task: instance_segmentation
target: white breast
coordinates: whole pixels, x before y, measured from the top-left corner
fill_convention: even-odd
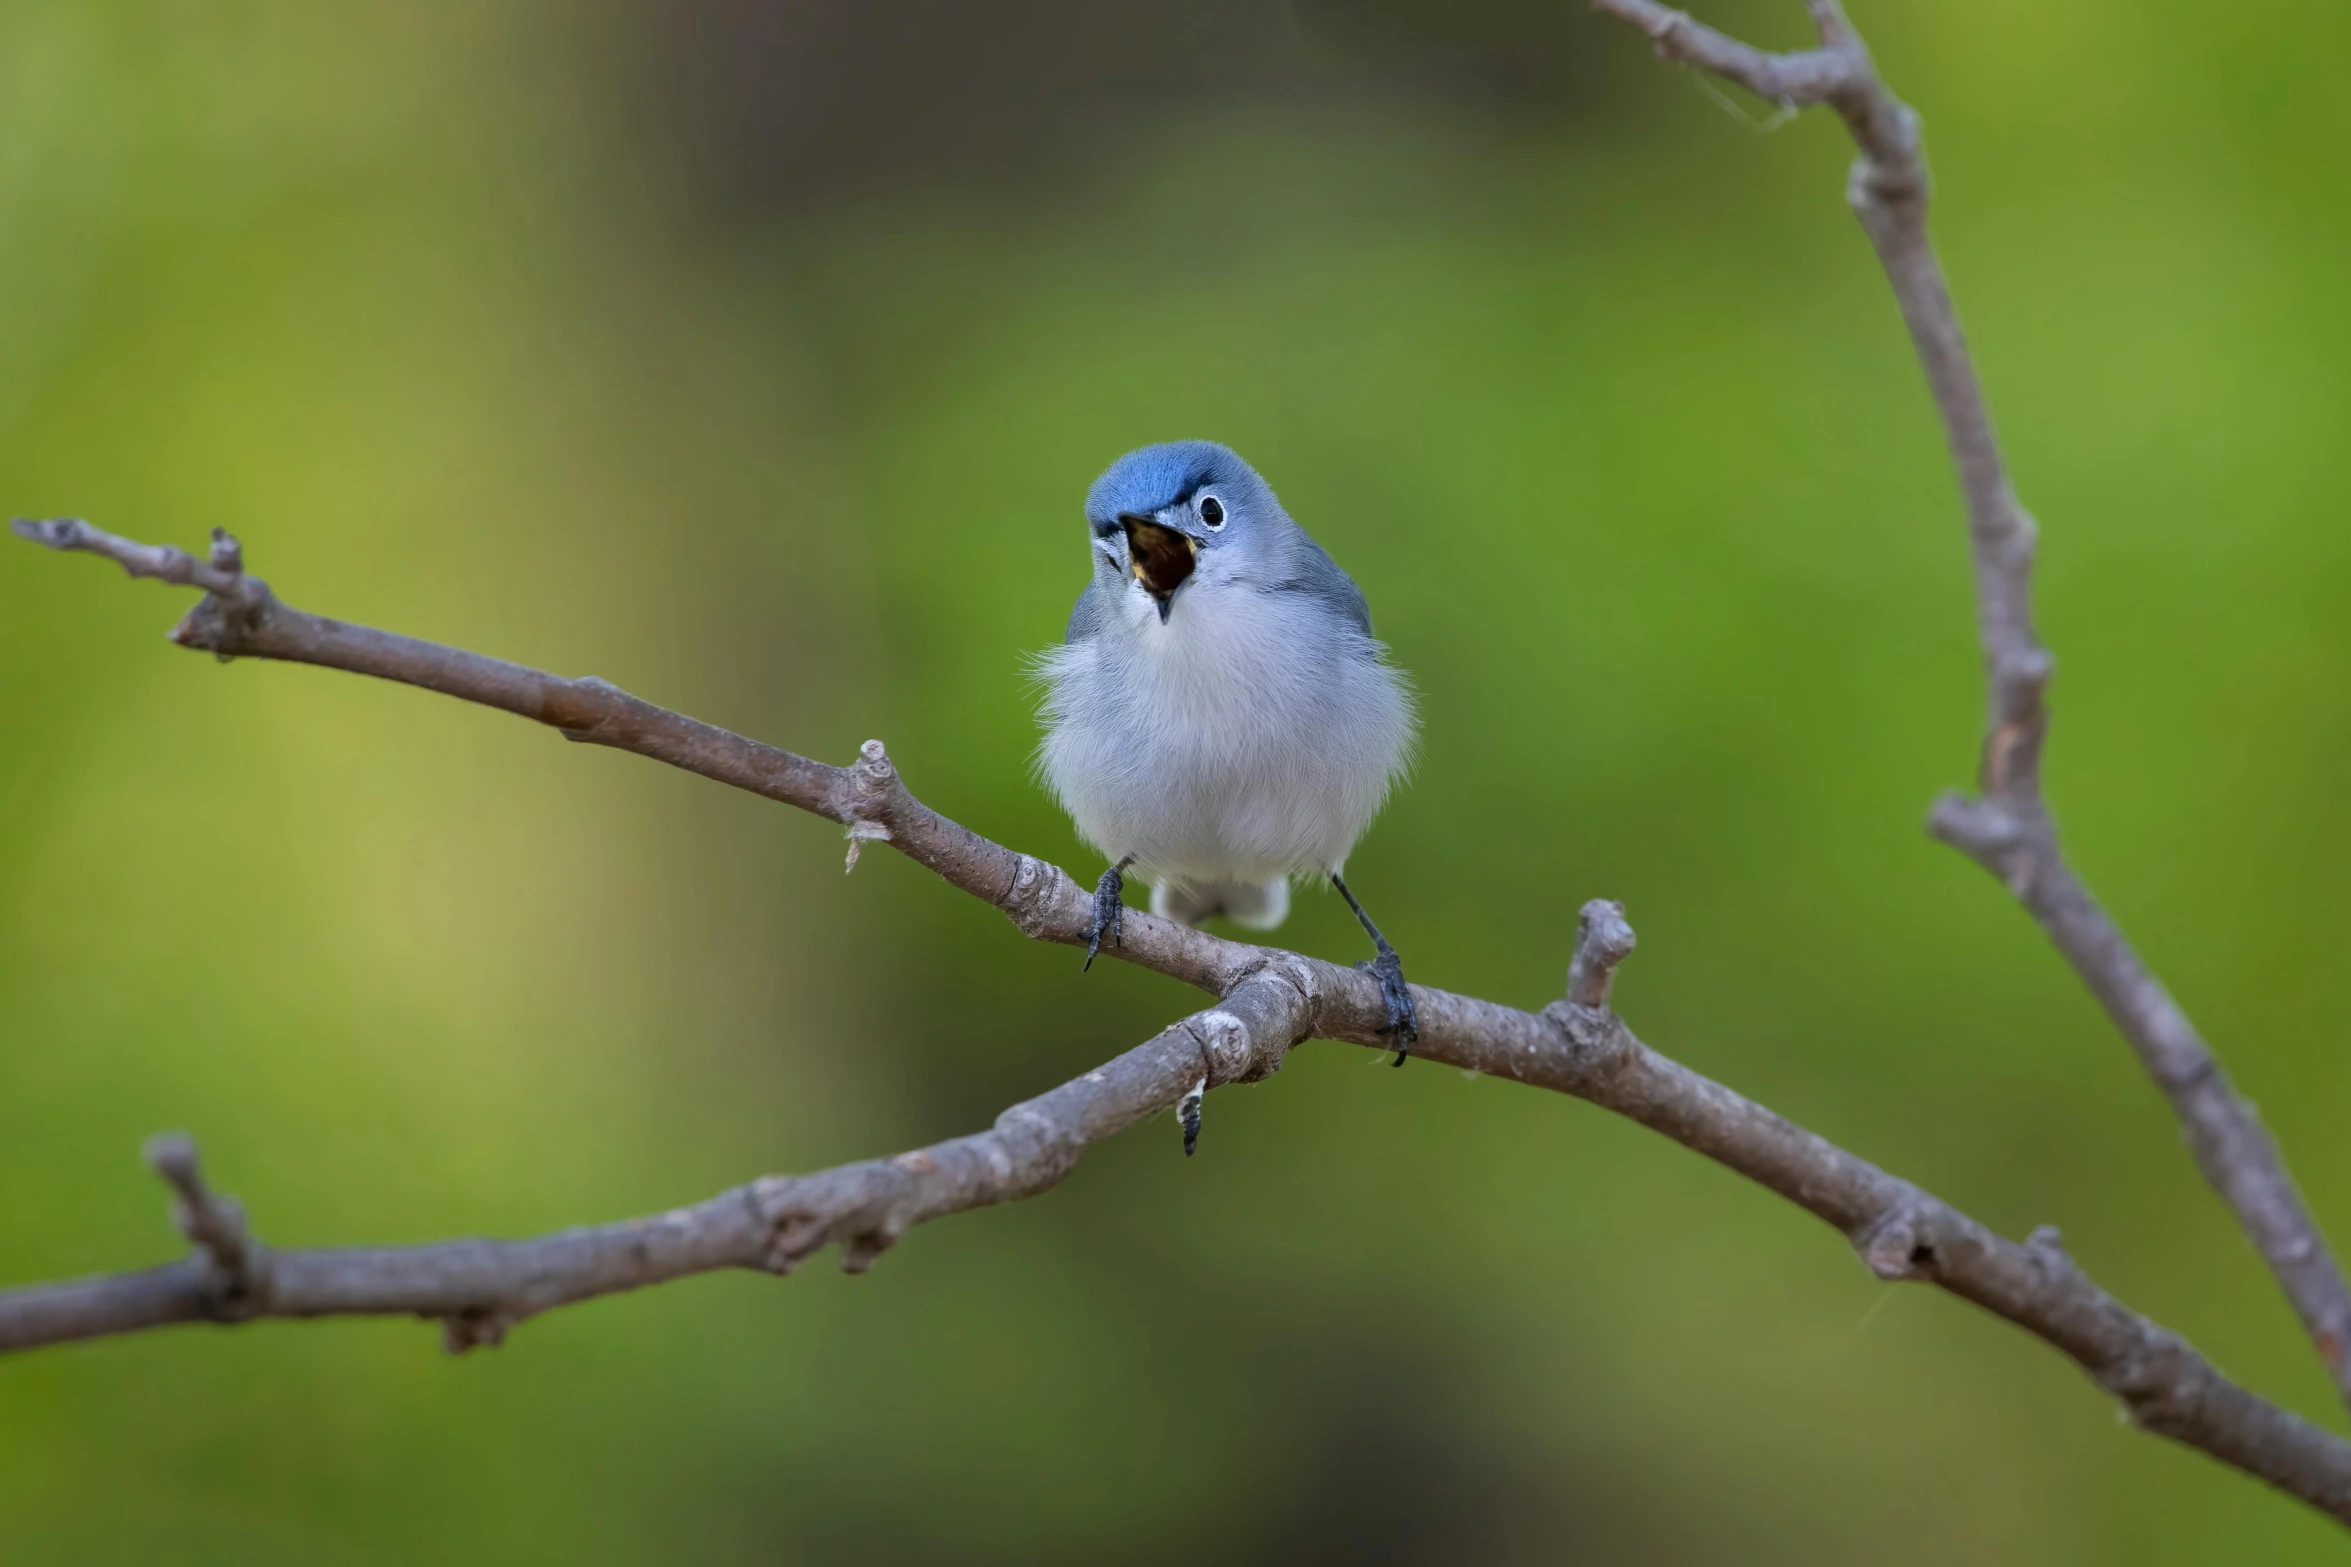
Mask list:
[[[1166,624],[1141,592],[1123,594],[1116,622],[1091,638],[1053,650],[1041,663],[1051,689],[1041,711],[1049,729],[1039,753],[1039,769],[1086,839],[1112,860],[1133,854],[1144,878],[1162,886],[1266,881],[1292,874],[1337,871],[1406,764],[1415,727],[1401,675],[1384,663],[1380,645],[1306,595],[1196,580],[1180,595]]]

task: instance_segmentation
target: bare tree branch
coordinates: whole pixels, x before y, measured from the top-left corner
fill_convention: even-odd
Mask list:
[[[390,1312],[439,1318],[453,1350],[496,1340],[515,1320],[556,1305],[724,1266],[783,1270],[830,1242],[856,1270],[922,1219],[1035,1194],[1059,1181],[1085,1146],[1206,1089],[1265,1076],[1296,1041],[1319,1036],[1383,1049],[1384,1006],[1371,976],[1297,954],[1229,941],[1130,910],[1121,957],[1217,993],[1222,1000],[1100,1069],[1004,1113],[992,1131],[907,1154],[798,1177],[769,1177],[670,1215],[519,1241],[474,1240],[380,1250],[271,1250],[252,1243],[196,1176],[193,1155],[167,1144],[158,1164],[179,1190],[185,1228],[207,1255],[143,1272],[0,1292],[0,1351],[186,1321]],[[1596,901],[1583,909],[1565,997],[1539,1014],[1416,986],[1422,1029],[1416,1055],[1589,1100],[1711,1158],[1816,1215],[1844,1235],[1879,1278],[1930,1282],[2036,1334],[2073,1359],[2144,1428],[2201,1449],[2351,1524],[2351,1444],[2232,1383],[2186,1342],[2103,1293],[2043,1230],[2024,1245],[2008,1241],[1938,1199],[1641,1044],[1606,1003],[1614,971],[1635,943],[1620,906]],[[574,738],[629,749],[846,824],[853,842],[882,841],[1005,912],[1030,937],[1082,944],[1091,898],[1057,867],[994,844],[915,801],[875,741],[852,768],[831,768],[641,701],[599,680],[575,680],[293,610],[236,565],[179,625],[175,640],[222,655],[286,658],[397,680],[532,717]],[[54,547],[107,555],[145,576],[164,554],[74,522],[18,524],[18,532]],[[224,535],[212,559],[238,561]]]
[[[0,1351],[192,1321],[239,1323],[263,1317],[411,1314],[440,1320],[451,1351],[497,1342],[522,1319],[564,1304],[726,1267],[786,1273],[827,1243],[840,1246],[846,1269],[859,1273],[912,1226],[939,1216],[1037,1195],[1062,1180],[1086,1147],[1174,1105],[1198,1085],[1253,1081],[1272,1073],[1304,1030],[1317,1000],[1310,972],[1273,955],[1213,1008],[1195,1014],[1093,1071],[1001,1113],[991,1130],[897,1155],[801,1176],[769,1176],[667,1214],[517,1241],[465,1240],[396,1248],[273,1250],[248,1241],[234,1204],[205,1191],[186,1137],[157,1138],[149,1160],[178,1189],[180,1222],[201,1255],[141,1272],[0,1292]]]
[[[1925,221],[1929,191],[1916,114],[1890,94],[1837,0],[1807,0],[1823,46],[1784,56],[1756,51],[1651,0],[1593,0],[1596,9],[1643,30],[1663,58],[1702,68],[1791,106],[1827,102],[1844,118],[1859,149],[1847,195],[1889,278],[1926,374],[1959,473],[1968,515],[1989,699],[1976,799],[1949,793],[1934,806],[1928,829],[2003,880],[2099,1000],[2171,1104],[2200,1171],[2231,1209],[2278,1279],[2340,1391],[2351,1399],[2351,1291],[2273,1142],[2193,1025],[2064,859],[2043,793],[2040,767],[2048,720],[2043,698],[2054,664],[2032,628],[2029,587],[2038,529],[2015,495]]]

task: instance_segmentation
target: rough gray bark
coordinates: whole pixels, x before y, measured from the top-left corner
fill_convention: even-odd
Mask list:
[[[1976,797],[1948,794],[1932,809],[1928,829],[1999,877],[2037,921],[2098,999],[2171,1104],[2200,1171],[2225,1201],[2274,1273],[2341,1393],[2351,1400],[2351,1291],[2275,1145],[2188,1018],[2064,859],[2042,788],[2040,767],[2048,720],[2044,697],[2054,664],[2033,630],[2029,591],[2038,528],[2014,493],[1926,223],[1929,183],[1916,114],[1886,88],[1838,0],[1806,0],[1822,46],[1785,56],[1760,52],[1651,0],[1592,0],[1596,9],[1642,30],[1663,58],[1712,72],[1793,109],[1826,102],[1842,116],[1858,148],[1847,195],[1887,274],[1926,375],[1959,474],[1968,517],[1989,700]]]
[[[467,1240],[392,1249],[272,1250],[249,1239],[240,1212],[206,1188],[183,1141],[152,1144],[149,1157],[177,1190],[180,1223],[200,1255],[153,1270],[0,1292],[0,1351],[178,1323],[373,1312],[438,1318],[453,1350],[496,1340],[516,1321],[554,1306],[721,1267],[785,1270],[830,1242],[856,1270],[924,1219],[1036,1194],[1061,1179],[1085,1147],[1207,1088],[1264,1077],[1299,1040],[1325,1037],[1383,1049],[1384,1004],[1371,976],[1289,952],[1237,943],[1130,909],[1116,956],[1194,984],[1220,1000],[1093,1072],[1004,1112],[990,1132],[805,1176],[770,1176],[671,1214],[518,1241]],[[1634,947],[1621,907],[1586,905],[1563,999],[1536,1013],[1415,986],[1422,1028],[1416,1055],[1578,1097],[1643,1124],[1776,1192],[1839,1230],[1880,1278],[1929,1282],[2026,1328],[2074,1359],[2142,1427],[2203,1450],[2351,1524],[2351,1444],[2230,1382],[2185,1341],[2107,1296],[2063,1252],[2052,1229],[2012,1243],[1935,1197],[1644,1046],[1607,1005],[1613,971]],[[114,558],[132,572],[206,590],[173,639],[220,656],[287,659],[392,679],[530,717],[575,739],[633,751],[825,816],[849,829],[852,860],[865,843],[884,842],[1004,912],[1025,935],[1075,946],[1084,943],[1092,895],[1055,866],[996,845],[919,803],[874,741],[851,768],[834,768],[659,708],[595,679],[574,679],[297,611],[244,571],[236,541],[217,533],[210,559],[133,543],[72,520],[16,525],[26,538]]]

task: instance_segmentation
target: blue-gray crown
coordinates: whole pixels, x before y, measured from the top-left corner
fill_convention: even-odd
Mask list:
[[[1245,490],[1251,498],[1264,491],[1263,480],[1230,448],[1211,441],[1191,440],[1145,446],[1119,457],[1095,482],[1086,499],[1088,520],[1104,524],[1124,515],[1151,516],[1172,505],[1188,502],[1200,489],[1212,485]]]

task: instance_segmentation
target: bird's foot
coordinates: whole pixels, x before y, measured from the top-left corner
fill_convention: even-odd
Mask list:
[[[1388,1020],[1378,1032],[1395,1046],[1397,1053],[1391,1065],[1400,1067],[1409,1055],[1411,1046],[1418,1040],[1418,1026],[1416,1009],[1397,953],[1383,944],[1377,957],[1357,964],[1358,969],[1372,974],[1379,980]]]
[[[1123,870],[1132,861],[1130,857],[1106,869],[1098,882],[1094,895],[1093,917],[1088,932],[1087,954],[1083,968],[1089,970],[1105,939],[1113,946],[1122,946],[1123,905]]]

